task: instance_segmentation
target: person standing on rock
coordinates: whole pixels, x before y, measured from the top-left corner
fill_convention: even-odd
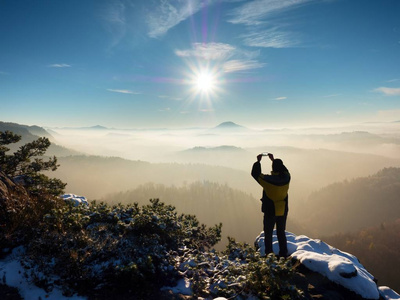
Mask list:
[[[291,178],[290,173],[283,163],[282,159],[275,159],[272,153],[267,153],[272,162],[272,171],[270,175],[263,174],[261,170],[261,161],[263,154],[259,154],[256,161],[253,165],[251,173],[252,177],[263,187],[262,206],[262,211],[264,214],[263,224],[265,248],[265,254],[273,253],[272,244],[272,238],[273,230],[276,224],[277,235],[279,244],[279,257],[288,257],[287,241],[285,231],[288,212],[288,191]]]

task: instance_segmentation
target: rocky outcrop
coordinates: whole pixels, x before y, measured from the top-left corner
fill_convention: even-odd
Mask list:
[[[349,253],[345,252],[333,247],[318,239],[313,239],[303,235],[298,236],[290,232],[286,232],[289,253],[291,257],[295,262],[295,276],[293,284],[305,293],[306,299],[329,299],[333,300],[348,299],[400,299],[400,296],[392,297],[386,297],[387,294],[384,289],[378,286],[376,278],[366,270],[357,257]],[[255,245],[260,251],[261,255],[265,255],[264,238],[263,231],[256,239]],[[274,242],[273,247],[275,254],[279,253],[279,247],[276,234],[274,230],[273,238]]]
[[[298,288],[302,290],[304,294],[304,298],[309,300],[318,299],[341,300],[345,300],[349,299],[356,300],[364,300],[366,299],[353,292],[347,289],[340,285],[333,282],[326,277],[317,272],[312,271],[297,261],[294,265],[294,269],[295,273],[291,282],[293,284]]]
[[[7,176],[7,175],[0,171],[0,205],[6,202],[11,200],[13,197],[17,196],[25,198],[28,196],[26,190],[21,186],[13,182],[12,179]]]
[[[10,226],[12,227],[13,221],[12,222],[13,216],[18,216],[20,211],[24,210],[29,199],[28,193],[23,186],[17,184],[10,178],[7,175],[0,171],[0,246],[8,245],[8,242],[6,242],[6,232],[9,232]],[[0,257],[7,253],[1,252]]]
[[[15,186],[15,184],[2,172],[0,172],[0,203],[9,199],[9,190],[14,188]]]

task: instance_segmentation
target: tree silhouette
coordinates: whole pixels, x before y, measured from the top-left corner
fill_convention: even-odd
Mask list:
[[[15,181],[24,185],[28,192],[32,195],[40,195],[45,193],[56,196],[61,195],[66,185],[62,180],[50,178],[42,173],[44,171],[55,171],[58,167],[56,156],[50,157],[46,162],[43,158],[44,155],[51,143],[48,138],[41,137],[36,140],[22,146],[15,152],[11,154],[8,153],[10,149],[6,145],[16,143],[21,140],[21,136],[8,131],[0,132],[0,170]]]

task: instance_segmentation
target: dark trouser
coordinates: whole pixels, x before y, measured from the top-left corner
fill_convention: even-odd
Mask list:
[[[273,252],[272,245],[272,240],[273,230],[276,223],[276,228],[279,245],[279,256],[283,257],[287,257],[288,255],[287,245],[287,241],[285,233],[287,216],[287,212],[284,216],[267,216],[265,213],[263,223],[264,224],[265,250],[266,255]]]

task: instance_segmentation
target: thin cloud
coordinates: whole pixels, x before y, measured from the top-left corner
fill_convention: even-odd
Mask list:
[[[274,98],[274,100],[280,101],[285,100],[288,98],[286,97],[276,97],[278,98]]]
[[[393,79],[389,80],[386,82],[391,83],[400,81],[400,79],[398,78]]]
[[[9,73],[2,71],[0,71],[0,75],[9,75]]]
[[[259,25],[265,23],[264,19],[274,14],[280,13],[289,9],[295,8],[306,3],[314,0],[299,0],[295,1],[291,0],[254,0],[256,1],[247,2],[243,5],[232,11],[231,16],[230,22],[234,24]]]
[[[175,1],[161,0],[159,6],[156,6],[154,10],[147,15],[147,23],[149,30],[148,35],[153,38],[158,38],[162,36],[169,30],[177,25],[192,15],[198,12],[204,5],[204,1],[198,0],[178,1],[178,3]],[[209,4],[214,1],[208,1]]]
[[[246,35],[242,36],[244,43],[248,46],[254,47],[271,48],[286,48],[299,46],[301,43],[297,36],[297,34],[286,31],[284,31],[277,27],[272,28],[258,32],[255,31]]]
[[[225,60],[229,59],[234,56],[238,56],[245,59],[253,59],[260,55],[260,51],[248,51],[242,50],[232,45],[224,43],[216,43],[212,42],[210,43],[193,43],[191,49],[179,50],[175,50],[175,54],[180,57],[192,57],[199,58],[207,60]]]
[[[195,43],[192,45],[192,49],[180,50],[175,50],[175,54],[180,57],[192,57],[201,58],[207,60],[223,60],[228,58],[234,55],[236,47],[228,44],[220,43],[209,43],[205,44],[199,43]]]
[[[117,45],[125,36],[127,31],[126,18],[125,16],[126,12],[126,8],[124,4],[120,1],[116,1],[109,4],[106,9],[104,15],[101,17],[105,20],[104,25],[106,31],[110,34],[111,38],[111,48]]]
[[[168,99],[178,101],[182,100],[182,98],[169,96],[165,95],[159,95],[158,98],[164,99]]]
[[[291,26],[290,22],[283,23],[282,19],[280,14],[288,10],[297,8],[301,6],[316,1],[314,0],[256,0],[244,2],[245,3],[231,12],[229,22],[233,24],[241,24],[248,27],[248,34],[242,35],[245,44],[252,47],[273,48],[283,48],[296,47],[300,46],[302,42],[299,38],[299,33],[295,32],[289,28]]]
[[[71,67],[71,65],[63,63],[61,64],[52,64],[48,65],[48,67],[53,68],[67,68]]]
[[[253,60],[232,60],[225,62],[223,65],[223,69],[225,73],[235,72],[253,69],[260,68],[264,67],[266,65],[265,63],[261,63],[257,61]]]
[[[118,93],[127,94],[132,94],[137,95],[142,93],[131,91],[132,90],[118,89],[107,89],[107,91]]]
[[[400,88],[394,88],[384,87],[380,87],[373,90],[376,92],[378,92],[388,96],[400,96]]]

